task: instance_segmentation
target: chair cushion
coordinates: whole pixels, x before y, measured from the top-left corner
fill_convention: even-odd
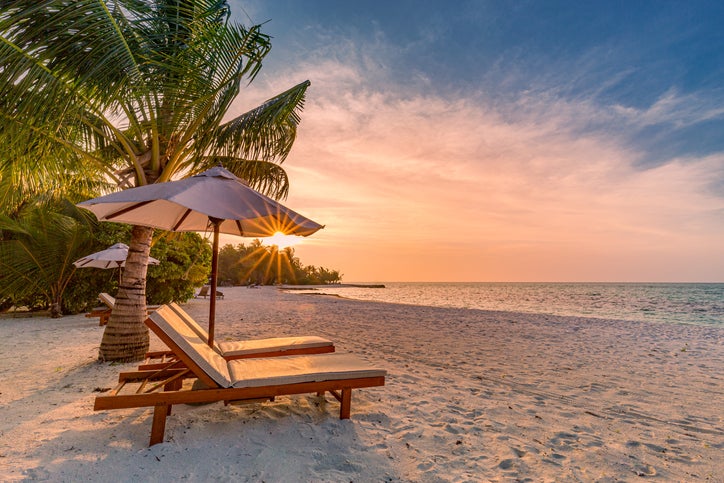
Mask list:
[[[100,293],[98,297],[100,301],[104,303],[107,307],[111,309],[114,307],[115,303],[115,298],[107,293]]]
[[[324,338],[313,336],[301,336],[297,337],[271,338],[266,339],[220,342],[214,341],[214,350],[220,355],[224,357],[231,357],[268,352],[281,352],[292,349],[316,348],[318,347],[333,346],[333,342]],[[171,303],[167,305],[203,340],[208,340],[208,333],[184,310],[177,303]]]
[[[272,358],[256,358],[233,360],[228,363],[229,372],[233,387],[256,387],[287,384],[385,376],[387,371],[375,367],[354,355],[336,353],[324,354],[276,357]]]
[[[222,387],[231,387],[231,382],[226,361],[219,355],[186,324],[180,318],[174,311],[167,306],[163,306],[150,314],[146,324],[155,331],[154,325],[167,336],[212,379]]]
[[[332,341],[320,337],[312,336],[303,336],[299,337],[289,337],[239,341],[219,342],[218,345],[224,357],[263,353],[266,352],[283,352],[292,349],[301,349],[323,347],[333,345]]]
[[[184,310],[180,306],[174,302],[172,302],[167,305],[180,317],[180,319],[184,322],[197,334],[199,338],[208,342],[208,332],[203,328]],[[220,355],[223,355],[223,351],[219,347],[215,340],[212,348]]]

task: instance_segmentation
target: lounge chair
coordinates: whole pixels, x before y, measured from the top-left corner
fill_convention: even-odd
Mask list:
[[[227,361],[236,359],[317,354],[335,352],[334,342],[324,338],[315,336],[299,336],[297,337],[288,337],[219,342],[213,344],[213,349]],[[173,351],[156,351],[146,353],[146,360],[139,366],[138,370],[160,370],[178,361]],[[174,302],[167,305],[178,317],[169,322],[176,324],[185,324],[203,341],[208,342],[208,333],[185,311]]]
[[[105,305],[93,309],[88,313],[84,315],[90,318],[95,317],[99,317],[99,326],[103,326],[107,324],[113,308],[115,304],[115,298],[107,293],[100,293],[98,296],[99,301]],[[153,306],[147,306],[147,310],[149,313],[157,309],[160,306],[157,305]]]
[[[200,297],[205,298],[210,296],[210,286],[206,285],[203,285],[198,294],[195,295],[195,299]],[[224,294],[220,291],[216,290],[216,296],[217,300],[219,298],[223,299],[224,298]]]
[[[244,401],[275,398],[274,396],[313,393],[323,396],[328,390],[341,404],[340,419],[349,419],[351,409],[351,391],[358,388],[384,386],[386,371],[375,367],[352,355],[338,353],[268,358],[255,358],[226,361],[204,342],[187,326],[178,320],[178,314],[165,306],[150,314],[146,322],[147,326],[170,347],[185,367],[167,369],[160,371],[135,371],[120,374],[118,385],[107,394],[96,397],[93,410],[103,410],[148,407],[154,408],[149,446],[163,442],[166,419],[174,404]],[[185,378],[196,378],[206,386],[195,390],[185,389],[182,383]]]

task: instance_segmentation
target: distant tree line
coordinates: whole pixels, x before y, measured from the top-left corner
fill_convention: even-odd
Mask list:
[[[254,240],[246,245],[242,243],[236,246],[229,244],[222,247],[219,254],[218,280],[220,285],[234,286],[243,285],[263,285],[284,284],[315,285],[340,283],[342,276],[339,271],[311,265],[303,266],[292,247],[281,249],[274,245],[270,246],[263,245],[259,240]]]

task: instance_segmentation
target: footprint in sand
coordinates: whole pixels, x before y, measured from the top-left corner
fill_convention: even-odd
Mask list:
[[[633,470],[636,475],[640,477],[648,477],[657,475],[656,469],[649,465],[636,465]]]
[[[526,451],[519,449],[515,447],[511,447],[512,452],[519,458],[522,458],[526,453]]]
[[[498,466],[501,469],[506,470],[510,469],[513,465],[514,461],[513,459],[507,459],[502,461],[501,461]]]
[[[647,443],[643,444],[649,449],[657,453],[666,453],[667,449],[663,447],[658,445]]]

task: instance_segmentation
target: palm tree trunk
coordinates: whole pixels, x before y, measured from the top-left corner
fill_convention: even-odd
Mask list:
[[[55,301],[50,304],[50,317],[53,318],[58,318],[62,317],[61,303],[56,301]]]
[[[148,227],[134,226],[132,231],[128,257],[123,272],[116,299],[110,318],[103,335],[98,360],[105,361],[131,362],[143,360],[149,346],[149,332],[144,323],[146,316],[146,274],[153,229]]]

